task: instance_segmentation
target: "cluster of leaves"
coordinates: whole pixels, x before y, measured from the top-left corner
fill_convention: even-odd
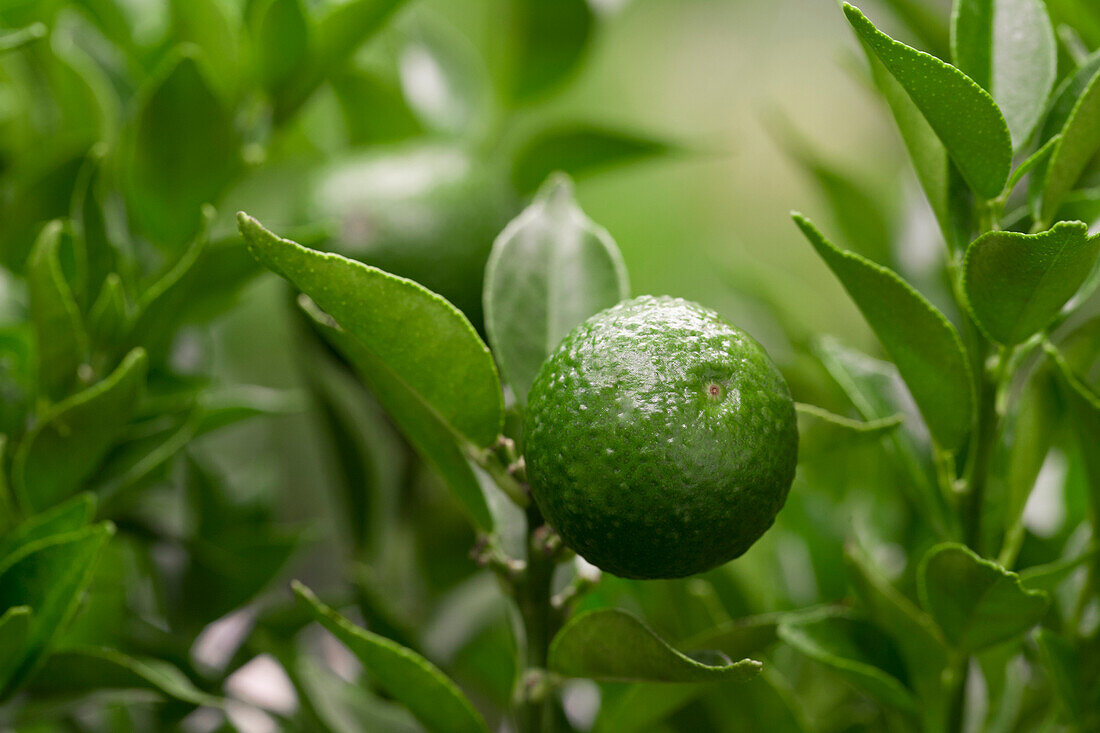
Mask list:
[[[842,8],[871,66],[872,80],[896,121],[944,243],[937,273],[926,280],[939,306],[898,275],[905,260],[855,184],[820,161],[788,132],[789,147],[821,183],[833,212],[866,253],[838,248],[801,214],[794,221],[855,302],[891,361],[882,361],[789,327],[790,338],[814,364],[793,366],[791,379],[818,402],[829,390],[805,390],[817,373],[831,378],[834,411],[808,404],[800,488],[816,493],[788,509],[776,532],[793,545],[779,559],[831,541],[825,551],[805,554],[812,587],[804,599],[821,605],[735,619],[744,594],[760,589],[726,569],[660,588],[604,578],[594,590],[582,564],[554,579],[554,564],[567,558],[526,497],[515,425],[534,372],[573,323],[626,295],[626,277],[611,238],[576,209],[564,179],[554,177],[495,241],[485,277],[486,343],[452,305],[411,281],[274,236],[245,214],[239,224],[256,257],[303,293],[300,307],[373,392],[406,437],[449,486],[483,539],[476,559],[496,572],[515,601],[519,647],[513,701],[521,730],[573,726],[554,706],[568,677],[602,681],[599,716],[583,723],[597,730],[632,730],[660,725],[736,729],[748,708],[755,722],[793,730],[961,730],[965,726],[1024,731],[1038,725],[1086,730],[1096,726],[1100,681],[1093,659],[1100,637],[1095,528],[1100,508],[1095,457],[1100,400],[1093,384],[1099,351],[1092,295],[1100,279],[1100,237],[1088,233],[1100,216],[1090,184],[1100,157],[1100,128],[1090,106],[1098,68],[1074,26],[1063,24],[1066,52],[1060,59],[1050,12],[1039,0],[959,1],[951,18],[951,64],[891,38],[851,4]],[[429,729],[451,729],[437,717],[444,709],[460,731],[487,729],[467,695],[417,652],[358,628],[299,588],[315,614],[347,643],[379,684]],[[1053,488],[1067,518],[1055,532],[1030,532],[1024,512],[1044,466],[1070,464]],[[633,606],[697,652],[688,656],[676,651],[620,605]],[[520,520],[500,492],[526,512],[526,545],[508,542]],[[855,508],[867,518],[853,529],[845,520]],[[768,657],[767,674],[748,655]],[[852,480],[863,467],[871,481]]]
[[[234,729],[261,706],[288,730],[487,731],[509,718],[523,730],[951,730],[1094,729],[1100,703],[1100,554],[1094,548],[1100,505],[1100,322],[1095,318],[1100,209],[1100,17],[1089,0],[958,0],[950,23],[919,1],[889,0],[893,20],[927,55],[884,34],[854,7],[843,8],[901,136],[944,246],[933,267],[916,264],[899,206],[819,156],[789,125],[776,125],[781,145],[820,187],[827,215],[853,250],[839,249],[803,216],[795,222],[862,311],[890,362],[805,331],[798,316],[760,280],[735,282],[741,297],[762,301],[791,342],[781,366],[801,401],[800,477],[776,526],[744,559],[692,579],[648,583],[601,577],[562,547],[525,495],[519,430],[525,394],[540,364],[573,324],[628,295],[627,274],[612,238],[578,209],[567,178],[669,149],[659,141],[587,124],[529,124],[525,112],[577,73],[602,21],[585,0],[492,0],[494,37],[474,45],[441,12],[398,0],[167,0],[150,8],[114,0],[53,1],[0,8],[0,82],[12,101],[1,122],[0,476],[0,725],[18,730]],[[270,496],[230,484],[204,453],[199,437],[253,416],[289,411],[304,401],[321,437],[338,530],[310,589],[273,590],[306,533],[278,523]],[[302,292],[290,314],[306,399],[253,386],[219,384],[208,375],[209,321],[230,309],[263,265]],[[258,655],[274,662],[293,686],[285,701],[247,699],[236,687]],[[1042,501],[1062,510],[1056,527],[1028,517]],[[273,236],[239,207],[308,246]],[[315,623],[353,655],[322,642]]]
[[[459,452],[433,451],[439,424],[370,351],[335,360],[317,333],[303,333],[304,351],[316,357],[303,372],[307,395],[219,381],[209,375],[212,322],[233,308],[260,268],[246,249],[230,215],[235,203],[271,212],[303,242],[352,251],[363,242],[351,235],[363,217],[401,250],[427,249],[393,266],[424,273],[445,253],[462,273],[474,271],[474,296],[462,299],[465,278],[441,283],[481,327],[481,274],[492,240],[520,202],[555,166],[580,174],[668,149],[659,141],[586,123],[519,125],[524,109],[561,88],[575,75],[598,30],[599,18],[584,0],[556,3],[503,0],[496,10],[508,18],[500,55],[486,64],[437,11],[396,0],[307,3],[300,0],[171,0],[150,4],[98,1],[19,3],[0,9],[0,83],[6,99],[0,142],[0,449],[0,726],[18,730],[172,729],[198,708],[234,711],[228,680],[258,653],[277,657],[297,686],[298,712],[282,711],[290,727],[352,729],[416,725],[369,690],[389,689],[385,674],[357,690],[298,653],[292,641],[309,620],[290,603],[243,612],[248,630],[226,654],[204,655],[204,629],[250,604],[281,575],[309,534],[277,521],[274,497],[230,484],[199,439],[250,418],[300,411],[307,403],[333,437],[334,463],[347,505],[349,555],[360,564],[390,549],[394,534],[377,531],[388,519],[372,493],[378,454],[412,455],[372,409],[369,395],[349,380],[346,362],[363,369],[388,408],[421,410],[407,437],[462,493],[482,495],[471,470]],[[365,565],[349,563],[364,614],[375,628],[407,641],[414,635]],[[349,171],[384,193],[375,212],[333,203],[326,183]],[[422,164],[425,191],[393,193],[384,173]],[[458,420],[485,444],[492,440],[483,415]],[[471,506],[478,527],[491,525],[485,504]],[[434,219],[407,227],[409,210]],[[385,259],[378,245],[355,254]],[[418,481],[415,461],[401,482]],[[474,386],[457,380],[449,387],[460,393]],[[409,512],[412,498],[388,509]]]

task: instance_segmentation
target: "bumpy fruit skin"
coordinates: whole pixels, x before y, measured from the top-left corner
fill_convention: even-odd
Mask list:
[[[541,369],[529,393],[524,429],[527,471],[534,499],[546,519],[578,554],[607,572],[626,578],[675,578],[702,572],[740,556],[770,527],[788,495],[797,462],[798,433],[794,407],[787,384],[759,343],[712,311],[679,298],[642,296],[607,309],[575,327]]]

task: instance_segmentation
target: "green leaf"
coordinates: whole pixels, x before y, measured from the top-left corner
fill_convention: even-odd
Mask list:
[[[88,345],[88,339],[72,290],[63,273],[59,253],[61,243],[62,227],[60,221],[52,221],[44,227],[36,242],[29,261],[28,282],[31,322],[36,336],[39,390],[53,400],[63,397],[76,380],[78,367],[85,361]]]
[[[920,294],[894,272],[851,252],[841,250],[831,243],[804,217],[794,213],[794,219],[804,234],[842,283],[898,368],[933,436],[940,445],[949,449],[959,448],[969,431],[973,412],[972,378],[967,356],[958,333],[952,324]]]
[[[777,631],[781,640],[812,659],[833,669],[841,676],[879,701],[905,712],[916,712],[918,708],[917,700],[901,678],[905,675],[904,663],[890,640],[869,623],[853,616],[831,612],[796,616],[783,622]]]
[[[329,82],[335,93],[343,114],[349,144],[356,147],[402,140],[423,134],[424,127],[411,110],[398,85],[368,70],[351,67],[333,76]]]
[[[844,431],[870,437],[878,437],[888,434],[900,426],[904,421],[904,416],[900,414],[895,414],[888,417],[866,421],[858,420],[839,415],[814,405],[803,403],[795,403],[797,414],[806,416]]]
[[[1061,137],[1055,145],[1043,170],[1045,174],[1035,173],[1035,180],[1041,181],[1041,187],[1035,190],[1040,202],[1038,209],[1039,220],[1045,222],[1052,221],[1066,197],[1072,190],[1091,159],[1100,147],[1100,71],[1097,71],[1077,98],[1060,132]]]
[[[104,165],[108,149],[105,144],[98,144],[90,152],[79,172],[75,185],[69,210],[69,217],[74,239],[78,244],[86,261],[86,295],[90,298],[100,291],[107,276],[119,269],[118,252],[109,239],[104,208]]]
[[[514,93],[517,98],[526,99],[546,92],[564,81],[577,67],[594,31],[595,17],[587,0],[556,0],[550,3],[539,0],[512,0],[518,26],[514,35],[519,57],[516,59]]]
[[[960,249],[968,240],[972,215],[971,196],[958,170],[938,136],[904,89],[883,65],[869,48],[865,48],[875,86],[887,102],[898,128],[919,182],[928,200],[945,241],[951,250]]]
[[[971,311],[980,327],[991,339],[1005,345],[1019,344],[1049,325],[1090,274],[1100,252],[1100,237],[1089,237],[1087,226],[1081,222],[1061,222],[1046,232],[1031,234],[1003,231],[987,232],[974,241],[967,250],[963,268],[963,288]]]
[[[1052,594],[1061,582],[1067,578],[1078,568],[1100,555],[1100,547],[1095,547],[1075,557],[1035,566],[1023,570],[1019,572],[1021,584],[1026,588],[1032,590],[1041,590]]]
[[[0,539],[0,564],[12,554],[30,543],[55,535],[76,531],[86,526],[94,516],[96,504],[94,494],[84,493],[41,513],[28,518]]]
[[[170,250],[178,248],[193,238],[202,223],[201,210],[204,204],[217,202],[240,168],[239,140],[232,117],[210,85],[195,48],[186,46],[167,62],[164,69],[140,95],[129,143],[123,152],[123,179],[128,202],[127,210],[138,226],[155,244]]]
[[[218,699],[201,691],[177,668],[159,659],[139,659],[113,649],[89,646],[79,646],[51,652],[29,684],[35,695],[58,695],[75,696],[100,691],[149,690],[170,699],[198,706],[221,706]]]
[[[1085,465],[1088,482],[1089,497],[1094,523],[1100,518],[1100,451],[1095,450],[1095,446],[1100,445],[1100,396],[1074,374],[1064,357],[1052,345],[1044,344],[1044,348],[1055,365],[1063,397],[1067,405],[1072,428],[1077,437]]]
[[[503,425],[503,399],[492,355],[464,316],[445,300],[413,282],[338,255],[318,252],[272,235],[255,220],[242,213],[238,215],[240,229],[256,259],[287,279],[332,317],[365,351],[384,365],[448,427],[481,448],[493,444]]]
[[[110,354],[114,354],[125,338],[130,329],[130,314],[121,280],[117,274],[111,273],[103,280],[103,285],[88,314],[88,335],[94,349]]]
[[[918,589],[922,606],[932,615],[948,640],[960,651],[968,654],[1020,635],[1039,622],[1045,613],[1049,603],[1046,592],[1026,590],[1021,584],[1019,576],[979,556],[965,546],[954,543],[943,543],[932,548],[924,556],[918,570]]]
[[[114,533],[114,527],[108,522],[73,532],[46,538],[24,546],[20,551],[0,562],[0,608],[8,609],[18,606],[29,606],[33,613],[23,646],[21,658],[12,675],[0,681],[0,698],[5,697],[30,674],[54,637],[73,615],[80,595],[90,580],[92,570],[104,545]]]
[[[732,659],[748,657],[763,652],[776,641],[778,626],[781,620],[781,614],[763,614],[736,619],[722,623],[685,641],[681,646],[688,649],[705,649],[718,651]]]
[[[302,532],[276,523],[270,508],[260,501],[242,502],[231,494],[223,479],[192,460],[187,460],[184,481],[188,502],[198,520],[198,528],[185,542],[190,560],[178,581],[177,599],[170,609],[175,623],[196,630],[249,603],[275,579],[302,544]]]
[[[301,0],[269,0],[265,3],[260,3],[256,13],[256,27],[254,31],[256,73],[265,88],[277,94],[294,72],[304,64],[310,51],[311,29],[310,20]]]
[[[565,676],[614,681],[687,682],[713,682],[725,679],[748,680],[760,671],[762,664],[749,658],[734,662],[720,653],[707,654],[704,662],[676,650],[635,617],[623,610],[603,607],[580,614],[572,619],[557,633],[550,645],[549,666],[551,670]]]
[[[848,20],[864,44],[873,52],[906,92],[940,139],[965,180],[976,194],[988,199],[1000,195],[1008,178],[1012,156],[1010,133],[1004,118],[991,97],[978,84],[954,67],[930,55],[911,48],[882,33],[854,6],[844,2],[843,8]]]
[[[208,389],[201,391],[199,399],[199,419],[196,427],[197,434],[201,435],[254,417],[288,415],[303,412],[307,409],[307,402],[302,394],[293,390],[279,390],[257,385],[238,384],[218,389]]]
[[[312,37],[311,52],[306,63],[301,64],[285,85],[285,90],[275,101],[274,119],[278,123],[284,123],[299,109],[333,72],[346,62],[361,45],[378,32],[406,0],[348,0],[340,3],[328,4],[327,11],[316,23]]]
[[[294,581],[292,586],[295,593],[312,614],[314,618],[348,648],[364,666],[376,684],[407,707],[427,729],[441,733],[487,733],[488,729],[483,719],[459,688],[436,667],[418,654],[390,640],[355,626],[334,610],[324,604],[304,585]]]
[[[563,174],[549,178],[530,206],[512,221],[496,239],[486,268],[484,294],[486,330],[503,374],[522,403],[540,367],[565,335],[584,319],[619,302],[629,296],[628,276],[620,253],[609,233],[586,217],[573,197],[572,184]]]
[[[850,585],[868,616],[876,625],[890,635],[904,659],[915,689],[927,699],[933,699],[939,693],[940,677],[948,662],[946,641],[932,618],[894,587],[882,574],[864,550],[853,542],[845,545],[845,564]]]
[[[116,370],[105,379],[59,403],[42,416],[41,421],[23,440],[14,456],[12,470],[12,485],[25,506],[33,510],[43,510],[72,495],[95,470],[111,447],[125,430],[144,388],[148,360],[143,350],[136,349],[129,353]]]
[[[952,55],[957,67],[989,92],[1003,113],[1015,147],[1019,149],[1026,143],[1041,116],[1057,75],[1057,47],[1050,19],[1042,0],[956,0],[952,20]]]
[[[240,44],[238,38],[239,31],[235,21],[231,21],[224,4],[218,0],[170,0],[169,5],[173,34],[177,43],[190,43],[199,48],[211,71],[209,79],[226,99],[231,99],[236,95],[240,74]]]
[[[411,33],[408,41],[399,51],[398,68],[403,95],[409,107],[426,128],[446,135],[472,137],[484,130],[489,122],[489,113],[493,100],[493,91],[482,62],[477,53],[466,38],[446,24],[419,22]]]
[[[0,54],[17,50],[30,43],[46,37],[48,28],[42,23],[36,22],[22,28],[0,32]]]
[[[672,685],[654,682],[629,684],[618,696],[611,693],[606,685],[601,686],[601,693],[599,714],[592,728],[593,733],[634,733],[638,731],[664,731],[657,724],[702,694],[710,686],[696,685]]]
[[[32,610],[27,606],[15,606],[7,609],[0,618],[0,689],[9,680],[23,659],[24,646],[32,625]]]
[[[575,124],[552,127],[539,132],[520,146],[513,156],[512,169],[512,180],[518,191],[525,193],[534,192],[554,171],[562,171],[575,178],[614,168],[618,166],[667,154],[675,150],[675,146],[665,141],[623,131],[583,124]]]
[[[390,367],[377,356],[335,323],[312,303],[303,303],[303,310],[312,319],[314,327],[351,362],[359,376],[370,389],[416,450],[436,471],[455,494],[476,526],[483,531],[491,531],[494,524],[484,493],[454,433],[435,411]]]
[[[1036,633],[1035,640],[1039,650],[1039,660],[1054,690],[1056,699],[1073,722],[1081,722],[1082,702],[1077,680],[1078,671],[1082,665],[1079,655],[1073,644],[1055,632],[1041,627]]]
[[[864,419],[870,421],[887,419],[899,413],[906,416],[905,422],[884,439],[886,451],[898,468],[898,486],[919,513],[938,535],[944,537],[957,535],[957,518],[947,505],[935,479],[933,466],[928,456],[929,439],[915,407],[894,365],[845,346],[827,336],[817,340],[812,347],[815,355]]]
[[[156,363],[165,356],[171,344],[183,310],[186,306],[192,284],[189,275],[209,242],[205,231],[200,231],[194,240],[167,272],[149,286],[139,297],[133,322],[128,334],[128,344],[144,347]],[[205,220],[209,221],[209,210]]]

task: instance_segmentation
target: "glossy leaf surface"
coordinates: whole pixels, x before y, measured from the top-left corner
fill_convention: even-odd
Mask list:
[[[969,432],[973,406],[970,367],[958,333],[952,324],[919,293],[892,271],[851,252],[842,250],[831,243],[804,217],[795,213],[795,221],[818,253],[839,279],[897,366],[934,437],[945,448],[957,448]]]
[[[974,192],[985,198],[995,198],[1002,190],[1008,178],[1012,155],[1011,137],[1004,118],[991,97],[976,83],[956,68],[930,55],[911,48],[891,38],[877,29],[859,9],[845,2],[844,12],[855,31],[905,90],[945,146],[947,151]]]
[[[523,402],[539,368],[569,331],[583,320],[629,297],[629,284],[623,259],[609,233],[586,217],[573,198],[571,182],[565,177],[553,177],[547,182],[531,205],[505,228],[495,242],[486,269],[484,294],[486,327],[493,350],[504,375]]]
[[[952,543],[945,543],[932,548],[922,560],[918,573],[918,587],[922,605],[934,618],[949,642],[965,653],[971,653],[1020,635],[1039,622],[1048,607],[1049,599],[1044,592],[1027,590],[1021,585],[1019,576],[977,555],[967,547]]]
[[[239,214],[240,229],[256,258],[305,293],[363,347],[394,373],[443,423],[478,446],[489,446],[500,432],[503,419],[503,400],[496,370],[491,355],[466,318],[447,301],[415,283],[339,255],[317,252],[271,234],[252,218]]]
[[[1062,222],[1045,232],[1031,235],[1004,231],[988,232],[972,242],[965,257],[963,287],[975,319],[990,338],[1004,345],[1018,344],[1049,325],[1090,274],[1100,252],[1100,237],[1089,237],[1087,226],[1081,222]]]
[[[710,682],[726,679],[748,680],[759,672],[762,664],[749,658],[734,662],[722,655],[720,660],[708,654],[706,663],[679,652],[659,637],[637,618],[624,611],[609,608],[590,611],[574,617],[560,630],[551,643],[549,665],[552,670],[566,676],[619,681]]]
[[[1015,147],[1023,147],[1040,118],[1055,80],[1057,71],[1057,51],[1055,35],[1043,0],[956,0],[952,21],[952,53],[956,66],[990,93],[1003,113]]]
[[[442,733],[487,733],[488,729],[483,719],[459,688],[436,667],[418,654],[392,641],[354,625],[334,610],[325,605],[308,588],[296,582],[293,587],[295,593],[317,621],[346,646],[364,666],[378,685],[408,708],[413,715],[430,730]]]

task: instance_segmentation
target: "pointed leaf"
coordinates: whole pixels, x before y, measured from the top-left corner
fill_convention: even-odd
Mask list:
[[[626,164],[667,154],[675,150],[675,146],[666,141],[618,130],[582,124],[553,127],[539,132],[521,146],[514,156],[512,166],[512,180],[520,192],[533,192],[556,170],[577,178]]]
[[[238,215],[240,229],[256,259],[287,279],[334,319],[367,352],[387,368],[448,427],[482,448],[495,441],[503,425],[503,399],[493,358],[465,316],[444,299],[413,282],[338,255],[318,252],[272,235],[255,220],[242,213]]]
[[[949,449],[957,448],[969,432],[973,409],[972,378],[967,356],[958,333],[952,324],[919,293],[892,271],[851,252],[841,250],[831,243],[804,217],[795,213],[794,219],[807,238],[840,280],[897,366],[933,435],[940,445]]]
[[[972,313],[977,323],[990,338],[1004,345],[1019,344],[1048,326],[1091,273],[1100,252],[1100,237],[1088,237],[1088,226],[1081,222],[1060,222],[1048,231],[1032,235],[1005,231],[988,232],[974,241],[967,250],[963,270],[963,287]]]
[[[103,285],[88,315],[88,334],[94,348],[107,354],[113,354],[123,341],[130,328],[130,318],[124,290],[118,274],[111,273],[103,281]]]
[[[1089,496],[1094,522],[1100,517],[1100,452],[1094,448],[1100,444],[1100,396],[1076,376],[1063,356],[1051,345],[1044,345],[1049,356],[1056,366],[1056,371],[1064,400],[1067,405],[1072,428],[1077,437],[1086,468]]]
[[[813,352],[862,417],[870,421],[885,420],[899,414],[904,416],[904,423],[887,436],[884,443],[888,455],[896,465],[900,488],[929,525],[941,536],[955,535],[956,521],[936,483],[933,466],[929,456],[929,435],[916,407],[894,364],[874,358],[840,343],[833,338],[823,337],[813,343]]]
[[[1097,71],[1076,100],[1060,132],[1061,137],[1055,144],[1044,169],[1045,175],[1035,174],[1036,178],[1042,180],[1039,219],[1044,222],[1052,221],[1066,197],[1073,189],[1092,158],[1100,147],[1100,71]]]
[[[1072,721],[1080,722],[1082,710],[1081,692],[1078,688],[1078,672],[1082,666],[1079,654],[1072,643],[1053,631],[1040,627],[1035,637],[1039,652],[1039,660],[1054,690],[1056,699]]]
[[[76,696],[103,690],[146,690],[155,692],[169,699],[200,706],[221,706],[218,699],[201,691],[177,668],[159,659],[139,659],[110,648],[79,646],[51,652],[29,685],[34,694]]]
[[[303,303],[303,309],[312,320],[314,326],[328,342],[344,355],[417,451],[438,473],[455,494],[476,526],[483,531],[491,531],[494,523],[482,489],[454,433],[426,403],[393,370],[317,308],[312,302]]]
[[[95,470],[111,447],[126,428],[144,387],[148,359],[142,349],[136,349],[128,355],[114,372],[102,381],[54,406],[28,434],[20,445],[13,459],[12,476],[14,488],[26,506],[33,510],[45,509],[72,495]]]
[[[932,618],[896,589],[881,573],[864,550],[853,543],[845,546],[845,560],[850,585],[871,620],[891,636],[905,660],[915,688],[921,693],[938,694],[940,677],[948,662],[946,642]]]
[[[87,335],[72,291],[62,271],[59,253],[63,225],[55,220],[44,227],[36,242],[29,261],[28,280],[31,322],[36,336],[39,390],[52,399],[63,397],[76,379],[78,367],[84,362],[88,346]]]
[[[577,66],[587,46],[595,24],[594,14],[587,0],[556,0],[550,3],[539,0],[518,0],[514,5],[519,26],[516,33],[519,56],[516,62],[515,95],[522,99],[538,95],[560,84]]]
[[[70,223],[73,229],[74,240],[78,242],[86,261],[86,294],[90,298],[101,292],[105,280],[109,274],[119,269],[118,251],[109,238],[104,207],[105,194],[103,180],[107,174],[104,168],[107,149],[106,145],[97,145],[92,150],[80,170],[74,189],[69,211]]]
[[[104,523],[65,534],[52,536],[24,546],[20,551],[0,562],[0,609],[28,605],[33,613],[23,648],[22,658],[11,677],[0,681],[0,699],[29,675],[53,638],[75,613],[78,598],[90,580],[92,571],[101,550],[114,531],[113,525]]]
[[[436,667],[418,654],[392,641],[354,625],[334,610],[324,604],[304,585],[296,582],[292,586],[295,593],[314,618],[348,648],[364,666],[376,684],[407,707],[427,729],[441,733],[488,733],[488,728],[481,716],[457,686]]]
[[[185,48],[167,63],[167,67],[140,96],[136,119],[123,164],[129,213],[139,227],[156,245],[174,250],[190,240],[200,228],[202,205],[219,201],[226,187],[237,174],[240,166],[239,141],[232,117],[210,85],[193,46]]]
[[[1057,74],[1057,47],[1051,21],[1042,0],[956,0],[952,22],[952,54],[957,67],[989,92],[1003,113],[1015,147],[1020,148],[1026,143],[1043,111]]]
[[[550,670],[566,676],[615,681],[687,682],[712,682],[722,680],[748,680],[759,672],[762,665],[751,658],[733,662],[719,652],[717,660],[708,655],[708,664],[677,651],[634,616],[620,609],[604,608],[585,612],[573,618],[560,630],[551,643],[549,655]]]
[[[763,652],[776,641],[778,624],[782,621],[781,614],[761,614],[737,619],[722,623],[707,631],[692,637],[681,645],[688,649],[705,649],[714,650],[733,658],[742,658]]]
[[[942,142],[964,178],[977,195],[989,199],[1000,194],[1008,178],[1012,155],[1012,147],[1009,130],[999,109],[987,92],[959,70],[930,55],[911,48],[882,33],[854,6],[844,2],[843,8],[848,20],[863,42],[871,49],[916,105]]]
[[[30,543],[55,535],[76,531],[86,526],[94,516],[96,504],[94,494],[84,493],[41,513],[28,518],[0,539],[0,564],[12,554]]]
[[[406,0],[347,0],[343,2],[327,4],[327,11],[317,21],[312,34],[311,52],[305,62],[300,64],[283,86],[283,90],[275,100],[274,118],[278,124],[289,120],[334,71],[346,62],[361,45],[378,32]]]
[[[886,101],[892,113],[918,180],[928,200],[945,241],[950,250],[960,249],[968,240],[971,217],[971,196],[961,175],[948,154],[947,149],[904,89],[886,68],[871,49],[864,47],[871,70],[874,84]]]
[[[833,613],[797,616],[782,623],[778,631],[780,639],[809,657],[831,668],[853,684],[885,704],[906,712],[916,712],[918,708],[915,696],[897,675],[905,673],[904,664],[889,639],[869,623],[855,617]]]
[[[25,646],[32,623],[32,610],[27,606],[14,606],[6,610],[0,618],[0,690],[23,661]]]
[[[610,234],[586,217],[573,198],[571,182],[565,176],[554,176],[544,185],[534,202],[506,227],[494,243],[486,270],[484,291],[486,330],[503,373],[522,403],[540,367],[570,330],[588,317],[629,297],[629,284],[623,260]]]
[[[269,0],[257,4],[255,38],[255,51],[258,77],[265,88],[277,94],[290,77],[304,64],[310,49],[311,34],[312,30],[306,9],[301,0]]]
[[[944,543],[931,548],[922,559],[918,572],[918,589],[922,605],[934,618],[948,640],[962,652],[968,654],[1021,635],[1041,620],[1050,601],[1046,593],[1028,590],[1021,585],[1019,576],[979,556],[965,546],[954,543]]]
[[[226,7],[220,0],[169,0],[172,32],[177,43],[192,43],[200,49],[211,70],[210,80],[225,98],[233,98],[237,91],[240,74],[240,43],[238,37],[239,30],[235,18],[231,19]]]

